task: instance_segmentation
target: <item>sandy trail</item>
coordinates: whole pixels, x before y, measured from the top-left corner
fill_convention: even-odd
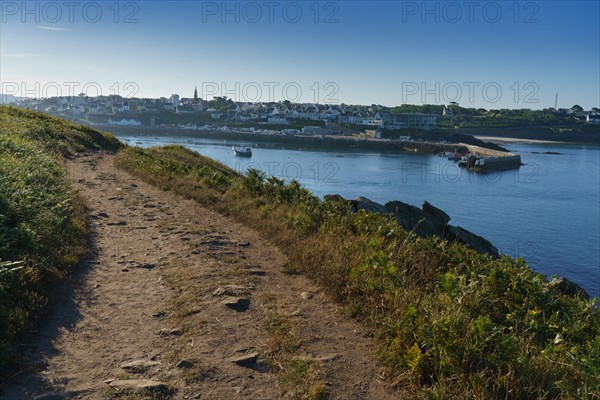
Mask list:
[[[160,190],[114,168],[112,154],[90,153],[75,157],[67,163],[69,173],[88,206],[94,253],[87,266],[65,287],[25,356],[31,372],[20,374],[0,395],[1,399],[97,399],[118,398],[118,390],[110,386],[128,380],[143,384],[163,383],[172,389],[169,396],[174,399],[274,399],[289,396],[279,385],[277,366],[267,365],[261,357],[272,346],[273,336],[266,328],[276,314],[289,318],[294,336],[299,339],[295,355],[319,365],[320,377],[335,399],[386,399],[399,397],[378,376],[374,342],[363,334],[358,324],[344,316],[322,291],[303,277],[284,273],[285,256],[255,232],[191,201]],[[242,365],[232,362],[232,358],[248,356],[256,351],[259,359]],[[122,366],[129,361],[135,364],[127,369]]]

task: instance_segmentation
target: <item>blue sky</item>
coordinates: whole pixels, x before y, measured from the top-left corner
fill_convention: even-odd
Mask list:
[[[305,102],[397,105],[430,103],[444,104],[454,100],[467,107],[500,108],[552,108],[557,91],[559,108],[578,104],[587,109],[600,106],[600,9],[598,1],[505,1],[445,2],[395,1],[372,2],[350,1],[260,1],[252,2],[191,1],[175,2],[145,1],[129,2],[75,1],[68,7],[65,2],[24,2],[1,1],[0,91],[29,97],[77,92],[132,95],[139,97],[167,97],[174,93],[190,98],[196,85],[202,98],[223,95],[242,101],[296,100]]]

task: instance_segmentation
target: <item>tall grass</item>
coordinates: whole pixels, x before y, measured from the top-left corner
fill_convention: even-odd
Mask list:
[[[14,355],[14,342],[27,331],[40,315],[58,281],[87,254],[85,212],[82,200],[71,187],[63,163],[63,156],[90,148],[117,148],[119,143],[113,137],[39,113],[0,106],[0,377],[7,372]]]
[[[532,271],[523,260],[504,257],[495,260],[462,246],[435,239],[423,239],[401,228],[390,216],[351,212],[348,204],[338,201],[321,201],[294,181],[287,183],[254,170],[243,176],[224,166],[181,147],[170,146],[145,150],[129,148],[119,153],[117,160],[119,166],[166,190],[171,190],[232,217],[258,230],[287,253],[290,260],[287,271],[303,271],[322,285],[334,299],[346,304],[351,313],[363,322],[378,340],[380,357],[398,385],[412,387],[415,393],[426,398],[571,399],[600,398],[600,313],[593,300],[567,296],[540,274]]]

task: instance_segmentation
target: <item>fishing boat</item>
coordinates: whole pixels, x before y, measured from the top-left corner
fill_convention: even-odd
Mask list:
[[[251,147],[241,146],[235,146],[231,149],[233,149],[235,155],[238,156],[242,156],[251,157],[252,155],[252,151]]]
[[[460,153],[455,153],[448,157],[448,160],[457,161],[461,160],[462,156]]]

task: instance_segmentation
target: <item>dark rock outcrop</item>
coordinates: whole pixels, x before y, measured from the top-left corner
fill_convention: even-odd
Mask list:
[[[367,198],[363,197],[359,197],[354,200],[350,202],[357,210],[363,210],[367,212],[380,213],[387,213],[386,208],[382,205],[378,203],[374,202]]]
[[[497,248],[490,242],[486,239],[458,226],[448,226],[448,230],[446,238],[448,240],[454,240],[463,244],[480,253],[489,253],[492,257],[497,258],[499,255]]]
[[[497,248],[490,242],[484,238],[462,228],[449,225],[450,216],[442,210],[425,201],[422,209],[400,201],[392,201],[382,205],[364,197],[358,197],[357,199],[349,201],[338,195],[329,195],[324,197],[326,201],[347,201],[354,211],[363,210],[367,212],[378,213],[387,213],[393,215],[402,227],[419,235],[425,237],[431,237],[436,236],[446,240],[462,243],[474,250],[480,253],[485,253],[490,255],[496,259],[499,255]]]
[[[437,228],[432,218],[422,210],[414,206],[398,201],[392,201],[385,204],[385,209],[395,217],[400,225],[406,229],[412,231],[421,236],[429,237],[437,235],[441,237],[441,233]]]
[[[588,293],[581,287],[577,284],[565,278],[554,277],[549,283],[549,286],[554,287],[560,292],[568,296],[573,297],[579,297],[588,300],[590,297]]]

